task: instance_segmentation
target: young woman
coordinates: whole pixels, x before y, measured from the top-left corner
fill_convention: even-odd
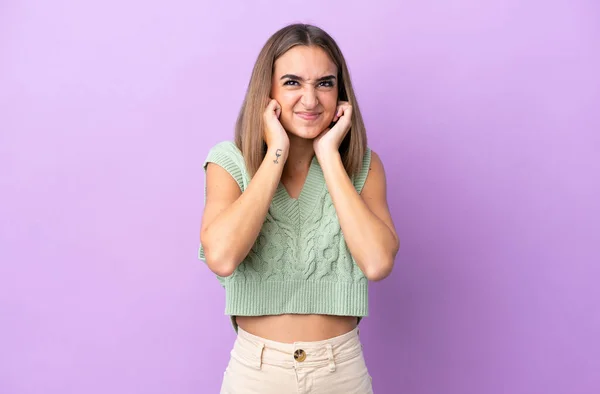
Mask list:
[[[379,157],[368,148],[365,129],[343,55],[335,42],[327,33],[315,26],[295,24],[279,30],[267,41],[256,62],[236,126],[235,142],[223,142],[211,148],[204,166],[206,172],[205,207],[202,221],[200,257],[217,276],[226,290],[226,310],[238,334],[222,384],[222,393],[361,393],[372,393],[371,380],[364,361],[357,325],[368,310],[367,284],[390,275],[399,242],[387,205],[384,169]]]

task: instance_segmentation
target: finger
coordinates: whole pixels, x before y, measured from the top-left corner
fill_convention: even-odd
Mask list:
[[[278,102],[274,99],[272,99],[268,104],[264,114],[265,118],[271,116],[271,114],[275,114],[278,118],[279,116],[281,111],[281,107]]]
[[[336,108],[336,112],[333,119],[333,122],[336,122],[341,117],[347,113],[347,109],[351,110],[351,106],[348,102],[344,101],[340,101],[337,106]]]
[[[263,115],[266,119],[268,116],[270,112],[271,114],[274,110],[274,100],[270,100],[263,114]]]
[[[279,105],[279,104],[275,99],[271,99],[267,107],[267,110],[272,111],[274,111]]]
[[[274,110],[277,117],[278,119],[281,113],[281,107],[279,103],[275,100],[273,100],[274,104]]]
[[[345,116],[347,116],[351,115],[352,111],[352,107],[347,102],[345,105],[344,103],[341,107],[342,114]]]

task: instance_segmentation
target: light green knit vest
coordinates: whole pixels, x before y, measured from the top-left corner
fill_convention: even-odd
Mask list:
[[[368,315],[368,281],[352,257],[343,236],[334,206],[327,189],[321,167],[314,156],[304,185],[298,198],[292,199],[282,184],[278,186],[259,235],[247,256],[230,277],[217,277],[226,291],[226,305],[225,314],[232,316],[252,316],[290,314],[321,314],[364,317]],[[224,141],[211,148],[203,167],[212,162],[220,166],[233,176],[243,193],[250,181],[242,154],[233,142]],[[361,171],[352,179],[357,192],[361,191],[367,176],[372,152],[367,148]],[[199,247],[199,259],[205,260],[203,248]],[[235,238],[229,241],[235,243]]]

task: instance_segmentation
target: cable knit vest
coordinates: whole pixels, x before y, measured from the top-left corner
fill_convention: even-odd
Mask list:
[[[368,315],[368,281],[352,257],[343,236],[334,206],[327,189],[321,167],[314,156],[304,185],[298,198],[292,199],[282,184],[278,186],[259,234],[250,252],[231,276],[217,277],[226,290],[226,314],[233,316],[251,316],[289,314],[324,314],[362,317]],[[237,182],[243,193],[250,181],[242,154],[233,142],[224,141],[211,148],[203,168],[212,162],[225,169]],[[365,182],[370,164],[371,152],[367,149],[361,171],[351,180],[359,193]],[[203,248],[199,247],[199,259],[205,260]],[[237,242],[235,237],[228,242]]]

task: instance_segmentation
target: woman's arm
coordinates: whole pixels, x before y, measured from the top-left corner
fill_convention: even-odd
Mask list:
[[[208,266],[215,274],[225,277],[231,275],[247,255],[252,247],[262,227],[269,207],[278,185],[289,154],[289,139],[278,119],[281,113],[281,108],[277,100],[271,100],[263,114],[265,126],[263,137],[268,149],[263,161],[244,192],[242,193],[237,183],[230,174],[218,165],[208,164],[206,176],[206,200],[202,222],[200,241],[204,250],[205,260]]]
[[[383,165],[379,157],[375,152],[371,152],[371,163],[369,171],[364,187],[359,195],[347,174],[345,170],[339,152],[333,152],[318,158],[323,171],[328,189],[336,211],[344,237],[351,253],[360,268],[368,279],[374,281],[383,279],[391,273],[395,257],[399,248],[399,240],[389,210],[386,197],[386,183]]]
[[[208,164],[206,175],[206,200],[203,217],[200,237],[208,267],[216,274],[223,277],[231,275],[240,263],[246,257],[253,245],[259,233],[265,219],[267,212],[280,180],[286,156],[279,151],[280,158],[275,155],[276,149],[269,149],[259,169],[243,193],[234,179],[225,169],[213,163]]]

